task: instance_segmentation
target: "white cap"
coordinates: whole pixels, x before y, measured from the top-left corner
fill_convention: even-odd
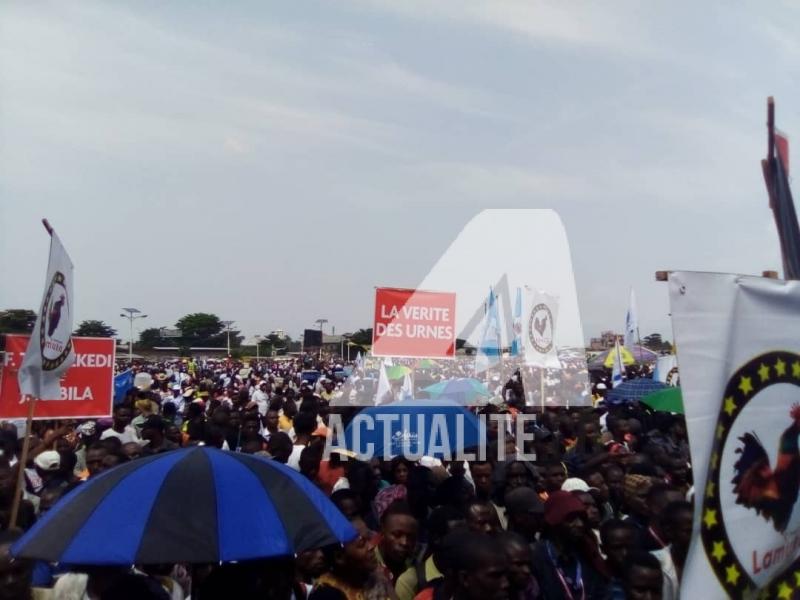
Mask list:
[[[45,451],[36,456],[34,460],[35,465],[40,469],[44,471],[54,471],[59,469],[60,465],[60,456],[58,452],[53,450]]]
[[[582,479],[578,478],[567,478],[562,485],[561,491],[573,492],[572,491],[588,492],[590,489],[589,485]]]

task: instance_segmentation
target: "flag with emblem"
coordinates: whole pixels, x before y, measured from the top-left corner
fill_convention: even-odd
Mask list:
[[[682,598],[794,598],[800,596],[800,445],[800,282],[724,274],[673,272],[668,279],[673,329],[678,348],[681,383],[695,483],[694,532],[681,584]]]
[[[523,342],[526,364],[543,368],[553,368],[557,369],[561,367],[556,346],[556,329],[559,299],[555,296],[543,291],[527,289],[527,302],[522,325],[523,331]]]
[[[18,380],[21,393],[37,399],[48,400],[56,400],[61,398],[60,378],[76,360],[72,340],[74,306],[73,301],[73,265],[57,234],[46,225],[51,236],[48,266],[43,296],[37,317],[18,375]]]

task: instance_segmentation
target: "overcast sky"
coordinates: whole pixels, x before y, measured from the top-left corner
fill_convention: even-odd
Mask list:
[[[76,319],[104,319],[127,337],[127,322],[118,317],[122,306],[138,307],[149,314],[142,327],[171,325],[187,312],[208,311],[233,320],[248,336],[281,328],[295,335],[322,316],[340,332],[371,325],[374,285],[416,286],[470,219],[484,208],[553,208],[561,215],[570,243],[585,337],[607,328],[622,330],[630,285],[638,295],[642,335],[658,330],[671,340],[666,286],[652,280],[657,269],[689,269],[754,273],[780,266],[778,244],[758,162],[766,152],[765,99],[776,96],[778,125],[791,135],[800,132],[800,8],[796,3],[572,2],[417,0],[162,3],[138,2],[3,2],[0,13],[0,308],[36,307],[41,299],[48,244],[39,219],[45,215],[57,229],[75,264]]]

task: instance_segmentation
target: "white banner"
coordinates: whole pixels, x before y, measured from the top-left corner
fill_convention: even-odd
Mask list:
[[[557,369],[561,367],[557,352],[555,331],[558,315],[558,297],[549,294],[541,291],[534,291],[526,288],[526,309],[523,315],[523,343],[526,363],[533,366]]]
[[[653,375],[653,379],[671,386],[679,386],[679,377],[677,356],[674,353],[669,355],[659,356],[657,360],[655,369]]]
[[[757,593],[769,598],[792,598],[800,592],[800,508],[797,503],[800,480],[800,411],[796,404],[800,399],[800,283],[724,274],[672,272],[669,283],[672,319],[677,348],[695,481],[695,533],[681,584],[681,598],[754,597]]]
[[[41,307],[18,374],[18,380],[21,393],[45,400],[56,400],[60,398],[60,378],[74,362],[75,356],[72,341],[73,317],[73,265],[55,232],[51,232],[51,240],[46,282]]]

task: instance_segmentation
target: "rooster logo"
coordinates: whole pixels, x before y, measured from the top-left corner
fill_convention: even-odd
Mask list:
[[[528,337],[533,348],[538,352],[542,354],[547,354],[553,349],[553,324],[552,313],[549,307],[545,303],[540,303],[533,307],[529,318],[528,327]]]
[[[735,475],[732,481],[737,503],[754,510],[766,520],[771,520],[776,531],[783,533],[788,525],[800,487],[800,454],[798,446],[798,436],[800,436],[800,405],[794,404],[789,412],[793,423],[783,431],[779,441],[779,451],[774,469],[770,464],[769,458],[758,436],[754,432],[746,433],[738,439],[743,445],[734,451],[740,456],[734,466]]]
[[[58,300],[53,303],[48,314],[48,337],[52,337],[58,326],[61,316],[62,309],[65,302],[65,295],[61,294]]]

